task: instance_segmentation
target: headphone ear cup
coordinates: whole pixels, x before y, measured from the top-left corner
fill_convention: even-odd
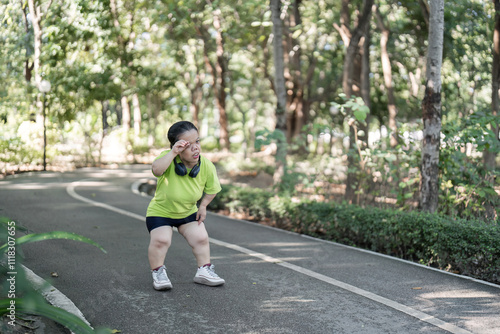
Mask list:
[[[175,170],[176,174],[180,176],[185,176],[187,173],[187,169],[183,163],[178,163],[174,158]]]
[[[190,177],[195,178],[198,174],[200,171],[200,163],[199,163],[193,167],[189,174]]]

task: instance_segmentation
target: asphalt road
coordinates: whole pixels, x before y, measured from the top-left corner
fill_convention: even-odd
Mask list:
[[[23,245],[25,265],[50,283],[73,302],[94,327],[108,327],[128,334],[157,333],[421,333],[500,333],[500,287],[408,263],[396,259],[209,213],[206,223],[211,240],[212,261],[218,274],[227,281],[223,287],[208,287],[192,283],[197,266],[190,248],[178,233],[174,233],[173,243],[167,256],[166,264],[173,290],[160,292],[154,290],[147,258],[148,235],[143,218],[150,199],[136,194],[131,189],[132,183],[151,176],[148,166],[141,165],[115,169],[80,169],[74,172],[58,173],[52,172],[25,174],[0,180],[0,215],[8,217],[33,232],[64,231],[77,233],[90,238],[107,250],[107,254],[88,244],[64,240],[53,240]]]

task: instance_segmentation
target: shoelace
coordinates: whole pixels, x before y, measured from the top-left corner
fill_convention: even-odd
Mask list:
[[[168,279],[166,274],[166,270],[163,268],[159,270],[158,269],[157,279],[160,281],[167,281]]]
[[[207,266],[207,271],[208,271],[210,275],[216,278],[219,278],[219,276],[215,273],[213,264],[212,266],[208,267]]]

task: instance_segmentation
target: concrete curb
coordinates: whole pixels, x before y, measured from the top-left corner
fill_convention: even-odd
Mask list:
[[[78,317],[88,325],[92,328],[91,324],[87,320],[82,313],[70,299],[53,286],[49,284],[46,280],[37,275],[30,269],[23,265],[21,265],[26,274],[26,278],[30,281],[34,289],[41,293],[41,294],[51,305],[65,310],[68,312],[73,314]]]

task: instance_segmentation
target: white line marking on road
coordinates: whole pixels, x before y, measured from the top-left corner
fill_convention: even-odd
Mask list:
[[[472,334],[471,332],[439,319],[433,316],[409,307],[386,298],[329,277],[279,259],[240,246],[215,239],[210,238],[211,243],[237,251],[263,260],[270,263],[276,264],[281,266],[327,283],[350,292],[364,297],[409,315],[454,334]],[[70,184],[67,188],[68,194],[74,198],[89,204],[128,216],[142,221],[146,220],[143,216],[102,203],[88,199],[79,195],[75,191],[75,187],[83,184],[85,180],[81,180]]]
[[[374,301],[409,315],[452,333],[457,334],[470,334],[472,333],[454,325],[443,321],[430,315],[406,306],[386,298],[329,277],[307,269],[258,252],[236,245],[210,238],[210,242],[251,256],[259,258],[267,262],[273,263],[308,276],[322,281]]]
[[[82,181],[77,181],[70,184],[66,189],[68,194],[72,197],[76,199],[92,205],[100,207],[111,211],[143,221],[145,221],[145,217],[125,210],[95,201],[91,200],[79,195],[75,191],[75,187],[82,185],[86,180],[80,180]]]

